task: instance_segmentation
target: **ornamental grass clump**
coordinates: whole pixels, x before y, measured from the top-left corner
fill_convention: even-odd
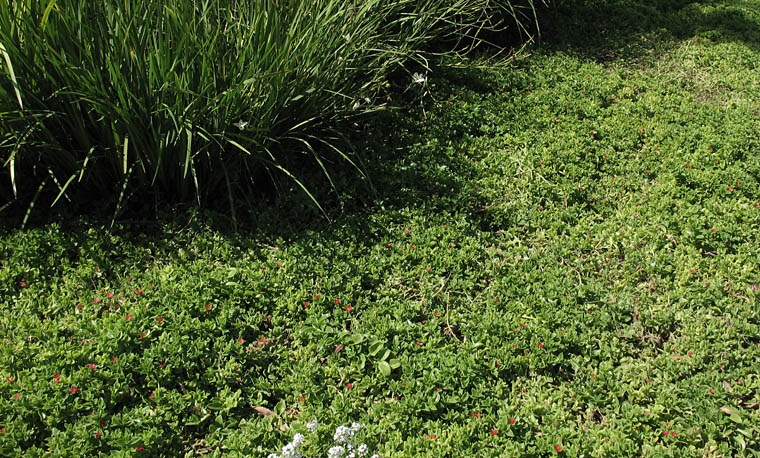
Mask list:
[[[426,66],[425,52],[433,43],[447,43],[447,49],[461,51],[477,44],[482,31],[505,28],[504,15],[522,19],[526,11],[509,3],[486,0],[441,0],[411,1],[265,0],[254,2],[212,0],[204,2],[127,0],[103,5],[81,0],[26,0],[0,3],[0,156],[3,167],[0,177],[0,204],[11,201],[21,210],[38,200],[48,205],[66,201],[81,205],[94,203],[117,210],[138,196],[150,195],[172,201],[191,201],[201,205],[217,200],[236,202],[241,192],[269,186],[273,177],[287,177],[309,194],[297,171],[314,165],[334,187],[331,173],[345,166],[362,174],[360,163],[341,140],[349,119],[381,109],[389,76],[412,61]]]

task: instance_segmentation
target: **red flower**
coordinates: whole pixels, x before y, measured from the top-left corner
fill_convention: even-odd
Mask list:
[[[435,313],[434,311],[434,315],[437,317],[441,316],[440,315],[440,312],[436,311]]]
[[[210,304],[206,304],[205,307],[206,310],[210,310],[211,309],[211,305]]]
[[[321,295],[316,295],[316,299],[318,300],[321,299]]]
[[[516,420],[515,418],[509,418],[509,423],[513,425],[514,423],[515,425]]]
[[[100,299],[97,298],[93,300],[93,303],[100,303]]]
[[[20,284],[21,287],[26,287],[27,285],[28,284],[24,281],[21,281]]]
[[[56,373],[54,376],[55,379],[57,379],[61,377],[61,374],[60,373]]]
[[[3,427],[1,428],[0,429],[0,434],[5,434],[6,430],[6,429],[7,428]]]
[[[125,318],[126,321],[128,321],[132,319],[132,316],[131,315],[127,315]]]
[[[334,303],[335,305],[339,305],[340,303],[340,299],[335,299]]]
[[[101,437],[101,433],[100,432],[96,432],[95,436],[97,437],[95,438],[99,438]]]
[[[113,362],[117,361],[118,358],[115,356],[114,355],[111,359],[112,363]]]
[[[494,365],[495,367],[499,367],[500,363],[497,361],[495,361]]]
[[[299,400],[300,400],[301,403],[305,403],[306,399],[305,397],[301,396]]]
[[[492,435],[498,435],[498,430],[494,429],[492,429],[491,432]]]
[[[419,346],[423,344],[419,341],[416,341],[415,344]]]
[[[715,394],[715,390],[713,389],[711,389],[709,390],[710,394]]]
[[[597,376],[597,374],[593,373],[595,374],[591,374],[592,379],[593,378],[596,378]]]
[[[19,399],[21,397],[21,393],[18,393],[14,395],[14,399]]]
[[[157,320],[155,321],[159,322],[163,322],[165,320],[161,317],[159,317],[155,319]]]
[[[143,290],[142,292],[142,289],[138,289],[137,292],[137,294],[142,294]]]
[[[349,305],[345,307],[345,310],[349,312],[351,312],[353,309],[353,307]]]
[[[352,383],[348,383],[346,386],[347,389],[351,389],[353,388],[353,384]]]
[[[13,377],[9,377],[7,378],[8,382],[13,382],[14,380],[14,378]]]
[[[668,430],[664,430],[662,434],[666,436],[670,434],[670,432]]]
[[[696,273],[696,269],[690,269],[690,273]]]
[[[544,348],[544,344],[543,343],[539,343],[538,347],[542,349]]]
[[[90,364],[88,365],[89,369],[94,370],[96,367],[96,365],[94,364]]]
[[[148,335],[146,333],[141,333],[140,338],[144,338]]]
[[[240,337],[237,339],[238,343],[243,343],[244,341],[245,340],[241,337]]]
[[[562,445],[555,445],[554,448],[557,452],[562,451],[563,448]]]
[[[139,446],[135,449],[139,452],[144,450],[145,449],[141,446]]]
[[[306,307],[310,306],[310,302],[308,301],[307,300],[304,304],[305,308]]]
[[[108,293],[107,296],[109,298],[113,298],[114,296],[114,294],[112,293]]]
[[[716,228],[712,228],[711,231],[713,232],[717,232],[717,229]]]
[[[71,387],[71,392],[73,393],[77,393],[78,389],[78,387],[74,386]]]
[[[75,307],[80,310],[83,308],[82,304],[79,304]]]
[[[259,342],[264,343],[268,342],[267,341],[267,339],[263,337],[262,336],[259,340]]]
[[[671,432],[671,436],[674,437],[678,437],[678,433],[673,432],[672,434]]]
[[[439,392],[442,390],[439,388],[435,388],[434,390],[435,392]]]

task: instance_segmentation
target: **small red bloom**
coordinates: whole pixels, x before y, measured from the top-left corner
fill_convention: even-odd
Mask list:
[[[454,243],[450,243],[450,247],[453,248],[456,246]]]
[[[340,303],[340,299],[335,299],[334,302],[335,305],[339,305]]]
[[[155,319],[157,320],[155,321],[159,322],[163,322],[165,320],[161,317],[159,317]]]
[[[563,448],[562,445],[555,445],[554,448],[557,452],[562,451]]]
[[[56,373],[54,376],[55,379],[57,379],[61,377],[61,374],[60,373]]]
[[[142,289],[138,289],[137,292],[137,294],[142,294],[143,290],[142,292]]]
[[[690,273],[696,273],[696,269],[690,269]]]
[[[100,432],[96,432],[95,436],[97,437],[95,438],[99,438],[101,437],[101,433]]]
[[[18,393],[14,395],[14,399],[19,399],[21,397],[21,393]]]
[[[139,452],[144,450],[145,449],[141,446],[139,446],[135,449]]]
[[[101,300],[97,298],[93,300],[93,303],[100,303]]]
[[[114,296],[114,294],[112,293],[108,293],[107,296],[109,298],[113,298]]]
[[[434,390],[435,392],[439,392],[442,390],[439,388],[435,388]]]
[[[316,299],[318,300],[322,298],[321,295],[316,295]]]
[[[267,339],[263,337],[262,336],[259,340],[260,343],[266,343],[267,341]]]
[[[415,344],[419,346],[423,344],[419,341],[416,341]]]
[[[498,435],[498,430],[494,429],[492,429],[491,432],[492,435]]]
[[[437,317],[441,316],[440,315],[440,312],[436,311],[435,313],[434,311],[434,315]]]
[[[148,335],[146,333],[141,333],[140,338],[144,338]]]
[[[131,315],[127,315],[125,318],[126,321],[128,321],[132,319],[132,316]]]
[[[678,437],[678,433],[673,432],[672,434],[671,432],[671,436],[674,437]]]
[[[538,347],[542,349],[544,348],[544,344],[543,343],[539,343]]]
[[[96,365],[94,364],[88,364],[88,368],[92,370],[94,370],[96,367]]]
[[[345,307],[345,310],[349,312],[351,312],[353,309],[353,307],[349,305]]]
[[[14,377],[9,377],[7,378],[8,382],[12,382],[14,381]]]
[[[81,304],[79,304],[75,307],[80,310],[83,308],[83,305]]]
[[[592,374],[591,375],[592,378],[596,378],[597,376],[598,375],[594,373]]]
[[[243,343],[244,341],[245,340],[241,337],[240,337],[237,339],[238,343]]]
[[[211,309],[211,305],[209,304],[207,304],[203,307],[207,310],[210,310]]]
[[[27,285],[28,284],[24,281],[21,281],[20,284],[21,287],[26,287]]]
[[[310,306],[310,302],[308,301],[307,300],[304,304],[305,308],[306,307]]]
[[[113,362],[117,361],[118,358],[115,356],[114,355],[111,359],[112,363]]]
[[[715,394],[715,390],[713,389],[711,389],[709,390],[710,394]]]
[[[662,434],[666,436],[670,434],[670,432],[668,430],[664,430]]]
[[[353,388],[353,384],[349,383],[346,386],[347,389],[351,389]]]
[[[78,389],[78,387],[74,386],[71,387],[71,392],[73,393],[77,393]]]
[[[305,403],[306,399],[305,397],[301,396],[299,400],[300,400],[301,403]]]
[[[515,418],[509,418],[509,423],[513,425],[514,423],[515,425],[516,420]]]
[[[500,363],[497,361],[495,361],[494,365],[496,366],[494,367],[499,367]]]

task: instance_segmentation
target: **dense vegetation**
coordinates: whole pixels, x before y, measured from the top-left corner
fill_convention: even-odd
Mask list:
[[[348,2],[341,0],[189,1],[185,0],[159,1],[133,0],[103,4],[80,0],[23,0],[0,4],[0,58],[0,155],[4,172],[0,177],[0,200],[13,202],[22,214],[32,203],[46,206],[67,200],[70,207],[95,205],[120,212],[131,201],[190,202],[207,207],[217,199],[233,202],[272,186],[279,176],[297,182],[302,191],[312,191],[297,175],[303,168],[318,167],[329,180],[331,171],[352,169],[361,176],[362,168],[344,139],[353,119],[383,108],[394,76],[407,82],[414,71],[424,71],[432,52],[465,52],[499,32],[523,30],[534,16],[531,0],[522,3],[509,0],[367,0]],[[98,201],[86,198],[98,194]]]
[[[343,176],[330,223],[300,193],[282,194],[275,204],[239,213],[240,231],[231,231],[232,216],[195,209],[158,220],[120,220],[109,230],[110,218],[67,219],[25,230],[6,229],[0,237],[0,455],[65,456],[287,456],[295,447],[306,457],[325,456],[353,431],[336,427],[362,424],[351,440],[382,456],[639,456],[760,456],[760,291],[760,120],[760,2],[754,0],[683,2],[600,0],[565,3],[541,22],[545,40],[506,68],[475,60],[457,68],[430,70],[426,79],[391,97],[400,110],[388,110],[354,138],[376,190]]]

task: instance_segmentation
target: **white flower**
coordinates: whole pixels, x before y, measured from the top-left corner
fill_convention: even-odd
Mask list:
[[[359,456],[363,456],[367,453],[368,449],[368,446],[365,444],[361,444],[358,448],[358,452]]]
[[[241,119],[241,120],[238,121],[238,123],[232,124],[237,127],[241,130],[245,129],[249,122],[246,122]]]
[[[361,428],[363,426],[359,423],[355,422],[353,422],[351,426],[351,429],[352,433],[358,432]]]
[[[318,423],[316,419],[315,419],[313,420],[312,420],[306,425],[309,432],[313,432],[317,429],[318,425]]]
[[[334,446],[329,449],[328,452],[328,458],[343,458],[343,457],[345,453],[345,449],[341,446],[337,445],[339,446]]]
[[[353,434],[352,430],[345,426],[340,426],[336,428],[334,436],[334,440],[338,443],[346,443],[352,438]]]
[[[282,458],[302,458],[302,456],[298,450],[298,446],[295,442],[291,442],[283,447],[282,452]]]
[[[292,443],[297,447],[298,447],[303,444],[305,437],[302,433],[299,433],[295,434]]]
[[[272,453],[268,455],[267,458],[280,458],[280,456],[274,453]]]
[[[413,73],[412,78],[413,82],[419,84],[425,84],[427,81],[427,76],[423,75],[419,73]]]
[[[361,105],[362,104],[358,101],[357,101],[353,104],[352,108],[353,110],[357,110]]]

